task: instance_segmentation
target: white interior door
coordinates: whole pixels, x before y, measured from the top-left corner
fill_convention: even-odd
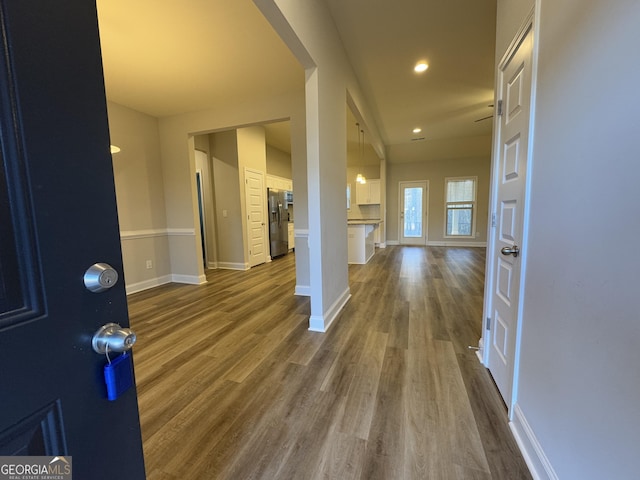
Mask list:
[[[407,245],[426,245],[427,237],[428,184],[425,180],[415,182],[400,182],[399,187],[400,196],[399,207],[399,214],[400,244]]]
[[[499,93],[497,98],[502,99],[502,114],[499,119],[498,146],[494,154],[496,182],[495,225],[493,247],[490,260],[493,264],[490,299],[490,322],[488,366],[507,405],[511,405],[513,391],[514,367],[517,358],[516,345],[518,323],[519,295],[521,276],[522,248],[525,208],[524,204],[528,159],[528,140],[531,96],[532,34],[530,29],[499,68]]]
[[[266,260],[266,214],[265,205],[266,189],[264,183],[264,176],[262,172],[245,168],[245,190],[247,217],[247,229],[249,240],[249,262],[251,267],[264,263]]]

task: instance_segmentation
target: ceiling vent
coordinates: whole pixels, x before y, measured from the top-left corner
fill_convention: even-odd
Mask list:
[[[412,138],[411,141],[413,142],[420,141],[424,141],[425,139],[425,137],[419,137],[415,138]]]

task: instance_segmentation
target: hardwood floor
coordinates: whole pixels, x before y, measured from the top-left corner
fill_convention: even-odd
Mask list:
[[[245,272],[214,270],[207,272],[208,285],[196,286],[170,284],[129,296],[131,323],[138,335],[135,363],[148,480],[200,479],[495,479],[527,479],[531,478],[508,428],[505,408],[490,377],[468,346],[477,344],[480,334],[483,300],[484,250],[459,248],[389,247],[378,251],[368,265],[351,265],[349,271],[352,298],[327,334],[308,332],[309,298],[293,296],[295,281],[294,255],[289,255]]]

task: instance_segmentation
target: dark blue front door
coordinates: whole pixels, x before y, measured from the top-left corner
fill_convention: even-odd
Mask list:
[[[114,401],[107,400],[103,371],[107,358],[92,351],[91,338],[100,326],[112,322],[129,325],[123,275],[98,31],[95,3],[85,0],[0,0],[0,141],[0,455],[71,455],[75,479],[143,479],[145,475],[135,387]],[[91,293],[82,282],[85,271],[97,262],[109,263],[121,276],[114,287],[102,293]]]

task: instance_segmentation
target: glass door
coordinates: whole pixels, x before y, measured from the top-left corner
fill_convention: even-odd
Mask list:
[[[427,211],[428,183],[425,181],[417,182],[400,182],[400,210],[399,214],[400,236],[399,235],[400,244],[411,245],[426,245],[427,239]]]

